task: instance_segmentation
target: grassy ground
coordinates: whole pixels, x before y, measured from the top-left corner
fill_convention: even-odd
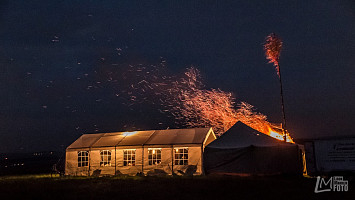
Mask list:
[[[0,177],[0,199],[121,199],[125,200],[132,199],[136,200],[143,199],[228,199],[293,199],[301,200],[306,199],[355,199],[355,181],[349,182],[349,192],[327,192],[315,194],[314,190],[316,179],[312,178],[296,177],[247,177],[225,176],[208,176],[186,177],[103,177],[99,178],[85,177],[52,177],[49,175],[25,175],[21,176],[6,176]]]

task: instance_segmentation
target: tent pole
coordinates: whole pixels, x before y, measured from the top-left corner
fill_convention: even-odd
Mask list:
[[[206,175],[205,174],[203,163],[203,157],[204,153],[203,155],[204,151],[204,144],[202,144],[201,147],[201,169],[202,175]]]
[[[117,164],[116,163],[116,145],[115,147],[115,170],[114,174],[117,175],[116,172],[117,171],[116,168]]]
[[[172,154],[171,153],[172,161],[172,175],[174,175],[174,149],[172,144],[171,148]]]
[[[144,173],[144,144],[142,144],[142,176]]]
[[[88,158],[89,156],[88,161],[88,166],[89,164],[88,169],[88,176],[90,176],[90,172],[91,162],[91,146],[89,149],[89,153]]]

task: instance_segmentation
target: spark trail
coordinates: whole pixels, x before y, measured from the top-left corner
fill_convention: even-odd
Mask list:
[[[278,139],[282,138],[282,133],[273,125],[267,121],[267,117],[260,113],[256,112],[253,106],[245,102],[236,103],[236,100],[230,92],[226,92],[219,89],[206,89],[203,83],[199,70],[194,67],[187,68],[184,74],[180,77],[175,75],[169,76],[165,65],[152,65],[148,67],[143,65],[131,66],[129,72],[124,75],[124,80],[130,80],[130,84],[126,84],[125,94],[121,95],[130,102],[131,105],[136,104],[147,103],[160,106],[159,111],[173,116],[178,127],[212,127],[216,134],[220,136],[234,125],[237,121],[241,121],[251,127],[265,134],[269,135]],[[289,137],[287,141],[293,141]]]

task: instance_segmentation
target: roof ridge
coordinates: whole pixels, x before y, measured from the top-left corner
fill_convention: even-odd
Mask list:
[[[151,131],[162,131],[177,130],[183,130],[198,129],[208,129],[208,130],[212,127],[197,127],[193,128],[186,128],[178,129],[180,128],[168,129],[160,129],[152,130],[154,129],[150,130],[143,130],[127,131],[116,131],[112,132],[100,133],[85,133],[81,135],[88,135],[103,134],[121,133],[130,132],[136,132]]]
[[[98,143],[98,139],[99,141],[103,136],[105,133],[99,133],[101,134],[100,137],[97,138],[94,142],[89,145],[89,148],[93,148],[92,147],[97,141]]]
[[[152,133],[148,139],[148,140],[145,141],[143,145],[144,145],[150,141],[153,137],[154,135],[155,137],[155,133],[158,131],[156,130],[155,129],[153,133]]]

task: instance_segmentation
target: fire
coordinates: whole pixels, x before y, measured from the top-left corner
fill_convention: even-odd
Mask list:
[[[270,136],[279,140],[284,140],[283,137],[283,135],[277,132],[273,131],[272,132],[271,128],[268,134]]]
[[[266,57],[269,61],[269,63],[273,63],[276,68],[277,73],[280,77],[279,61],[280,53],[281,53],[282,45],[283,44],[281,40],[275,33],[272,33],[266,37],[266,41],[264,45],[264,48]]]
[[[178,100],[179,106],[172,108],[179,109],[173,111],[182,118],[189,119],[185,124],[191,127],[195,127],[208,126],[212,127],[217,135],[221,135],[233,126],[238,121],[240,121],[255,129],[260,132],[280,140],[283,140],[282,128],[280,132],[278,132],[270,127],[272,127],[271,123],[267,121],[267,117],[260,113],[254,111],[254,107],[246,102],[242,102],[235,106],[235,99],[231,93],[225,92],[219,89],[211,89],[209,90],[201,88],[202,84],[199,77],[199,71],[195,68],[189,68],[185,74],[186,75],[181,82],[180,87],[185,88],[176,93],[181,101]],[[291,138],[288,135],[287,140],[289,142],[293,142]],[[182,86],[185,83],[187,87]],[[281,129],[278,126],[277,129]]]
[[[161,68],[152,65],[150,71],[148,66],[138,66],[138,67],[130,66],[132,74],[126,73],[122,80],[131,80],[132,82],[121,91],[126,91],[126,94],[120,94],[120,97],[129,100],[129,106],[142,103],[149,104],[158,105],[163,109],[159,109],[160,113],[169,114],[173,116],[178,127],[212,127],[214,131],[217,135],[221,135],[229,129],[238,121],[240,121],[260,132],[280,140],[283,140],[282,134],[271,127],[271,123],[267,121],[267,117],[260,113],[256,112],[253,106],[245,102],[236,103],[236,100],[232,93],[224,91],[220,89],[206,89],[201,79],[200,71],[194,67],[188,68],[182,77],[170,76],[164,73],[165,67]],[[288,136],[287,142],[292,142],[292,139]]]
[[[274,130],[270,127],[268,127],[268,133],[264,133],[274,138],[279,140],[284,141],[284,137],[282,131],[278,132],[275,130]],[[286,134],[286,141],[290,143],[294,143],[293,139],[291,138],[289,134]]]

